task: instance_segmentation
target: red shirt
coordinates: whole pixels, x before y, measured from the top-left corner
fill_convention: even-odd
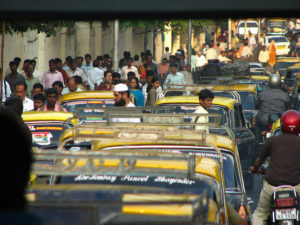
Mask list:
[[[65,70],[61,69],[56,69],[62,74],[64,81],[65,86],[67,84],[68,76]]]

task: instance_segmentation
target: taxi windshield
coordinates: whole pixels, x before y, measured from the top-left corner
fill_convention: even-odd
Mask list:
[[[79,110],[85,114],[85,115],[89,115],[91,113],[98,113],[103,114],[104,111],[101,112],[101,109],[99,112],[99,108],[103,107],[113,107],[114,105],[114,100],[112,99],[90,99],[86,100],[75,100],[69,101],[62,103],[62,106],[68,110],[68,112],[74,112],[78,110]]]
[[[281,62],[276,62],[275,66],[275,70],[286,69],[291,66],[292,66],[297,63],[299,62],[293,62],[289,61],[291,62],[287,61],[283,61]]]
[[[168,104],[165,106],[173,106],[174,108],[174,112],[177,113],[188,113],[186,114],[194,113],[196,110],[198,106],[197,104],[186,104],[182,105],[176,104]],[[228,124],[229,112],[225,108],[213,105],[210,109],[206,110],[210,113],[214,113],[222,115],[221,116],[221,123],[222,125],[226,125]],[[212,120],[214,119],[212,118],[211,118]],[[212,122],[214,121],[209,121]]]
[[[253,110],[255,109],[256,99],[255,94],[251,92],[242,91],[238,91],[238,95],[239,94],[241,98],[241,102],[243,110]]]
[[[32,134],[33,147],[42,148],[54,148],[58,146],[59,140],[62,133],[64,129],[69,128],[73,125],[70,124],[61,122],[25,122],[29,128]]]

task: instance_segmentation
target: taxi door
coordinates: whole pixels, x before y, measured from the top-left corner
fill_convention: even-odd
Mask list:
[[[247,128],[247,126],[244,114],[242,110],[242,107],[240,103],[235,103],[232,112],[234,129],[233,130],[235,134],[237,147],[238,147],[239,154],[242,167],[243,175],[245,183],[246,188],[247,190],[252,189],[253,182],[252,178],[248,173],[248,169],[252,164],[254,161],[256,157],[255,146],[255,137],[251,130]]]

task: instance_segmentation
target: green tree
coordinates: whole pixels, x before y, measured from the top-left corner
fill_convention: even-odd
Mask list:
[[[29,30],[37,31],[39,33],[44,32],[48,36],[55,36],[58,30],[64,27],[71,28],[75,25],[73,21],[65,21],[61,20],[53,21],[33,21],[29,20],[17,21],[9,20],[11,21],[5,21],[5,33],[11,34],[16,33],[23,33]],[[2,33],[2,28],[0,32]],[[3,21],[0,23],[3,24]]]

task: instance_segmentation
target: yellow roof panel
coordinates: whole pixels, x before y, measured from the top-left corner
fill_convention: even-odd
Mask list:
[[[165,97],[161,99],[156,102],[155,106],[157,106],[165,104],[176,104],[180,105],[191,104],[199,104],[199,97],[197,96],[171,96],[169,97]],[[234,104],[238,102],[237,101],[231,98],[230,98],[215,96],[215,97],[213,100],[213,105],[217,105],[224,106],[230,109],[230,110],[232,109]]]
[[[294,58],[280,58],[282,59],[278,59],[277,58],[276,63],[279,62],[300,62],[300,59]]]
[[[86,91],[82,92],[76,92],[70,93],[63,95],[61,99],[61,103],[65,102],[66,101],[75,100],[92,99],[112,99],[114,98],[113,93],[112,91]]]
[[[28,112],[24,112],[22,115],[24,122],[35,121],[64,121],[68,119],[73,117],[73,113],[69,112],[64,112],[46,111],[30,111]]]

